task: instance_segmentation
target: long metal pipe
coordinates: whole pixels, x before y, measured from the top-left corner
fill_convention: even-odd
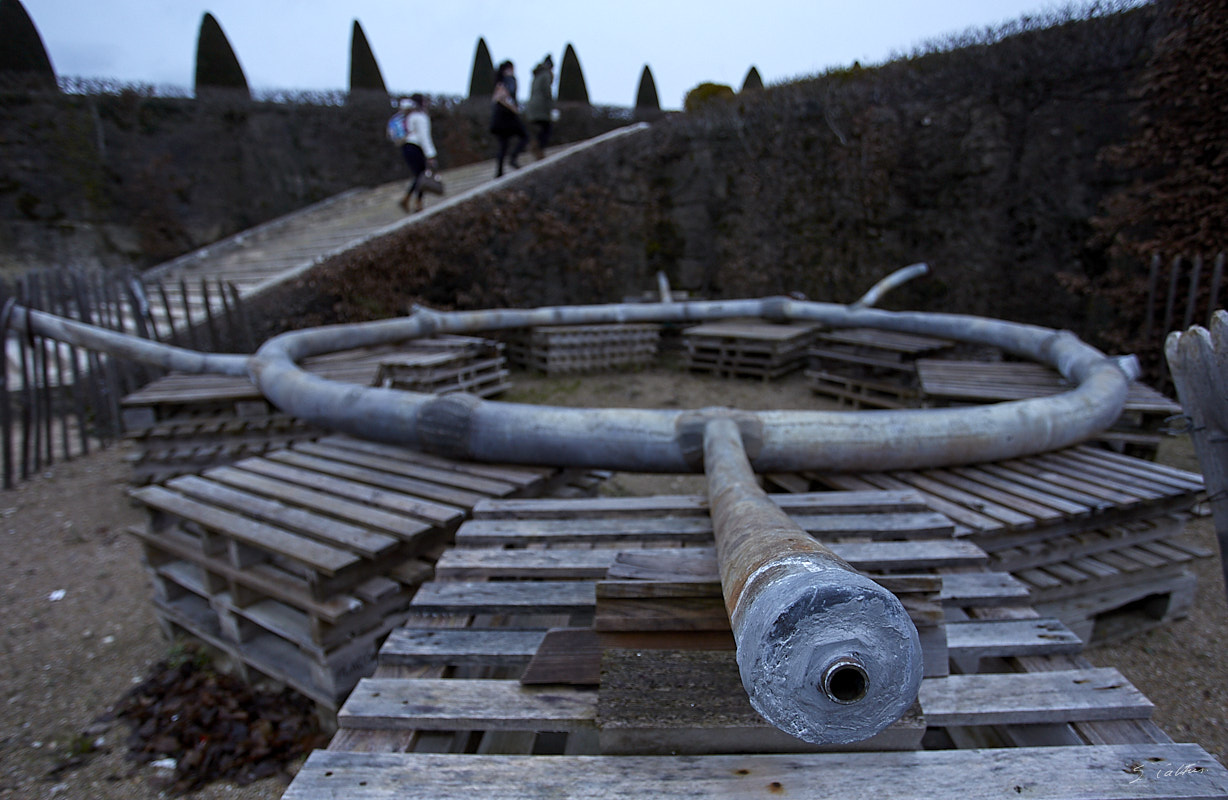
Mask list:
[[[962,315],[893,312],[777,298],[716,302],[685,302],[440,313],[418,310],[406,319],[289,333],[268,341],[252,359],[252,377],[266,397],[286,412],[363,437],[395,442],[459,458],[644,471],[681,472],[699,470],[698,449],[688,449],[680,433],[693,422],[694,412],[670,410],[578,409],[493,402],[455,394],[442,397],[334,384],[301,371],[294,362],[309,355],[441,333],[471,333],[537,326],[663,321],[681,322],[740,317],[814,321],[831,327],[866,327],[924,334],[994,346],[1051,366],[1078,386],[1057,396],[971,408],[857,412],[789,411],[756,412],[764,427],[763,442],[751,455],[756,470],[828,469],[833,470],[899,469],[1011,458],[1070,445],[1105,429],[1120,415],[1128,385],[1138,372],[1130,360],[1110,359],[1068,332]]]
[[[9,328],[31,331],[47,338],[170,370],[194,373],[208,373],[247,377],[250,357],[245,355],[206,353],[164,344],[21,306],[13,306]]]
[[[738,669],[753,707],[771,724],[805,741],[822,744],[845,744],[866,740],[900,718],[915,701],[922,680],[923,662],[917,631],[897,597],[859,573],[800,527],[759,488],[745,451],[742,434],[734,418],[714,410],[703,430],[704,465],[723,594],[736,644]]]
[[[1120,414],[1130,380],[1138,375],[1131,359],[1110,359],[1071,334],[1040,327],[962,315],[888,311],[778,298],[752,300],[605,305],[441,313],[418,308],[408,317],[371,323],[321,327],[284,334],[267,341],[253,356],[204,354],[138,339],[40,312],[13,308],[14,327],[28,327],[40,335],[170,369],[248,376],[271,403],[295,417],[360,437],[401,444],[464,459],[657,472],[698,472],[702,462],[694,412],[677,410],[579,409],[486,401],[462,394],[440,396],[334,382],[307,373],[297,363],[308,356],[406,341],[441,333],[474,333],[527,327],[628,322],[686,322],[741,317],[813,321],[833,328],[866,327],[930,335],[991,346],[1049,365],[1078,386],[1057,396],[971,408],[855,412],[799,411],[752,412],[762,426],[762,438],[750,455],[757,471],[902,469],[1004,459],[1068,446],[1107,428]]]

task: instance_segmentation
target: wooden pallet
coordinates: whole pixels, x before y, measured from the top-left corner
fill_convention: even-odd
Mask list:
[[[248,379],[217,375],[171,374],[122,399],[126,441],[130,444],[131,481],[137,485],[155,483],[317,439],[330,432],[282,413],[268,402]],[[470,337],[447,336],[415,341],[408,345],[347,351],[303,360],[304,369],[328,379],[358,385],[392,385],[406,375],[401,368],[418,364],[417,379],[406,377],[415,390],[436,392],[467,391],[484,396],[502,391],[509,385],[500,358],[475,360],[475,354],[497,350],[497,344]]]
[[[1030,362],[1006,362],[956,361],[937,359],[922,359],[917,362],[917,373],[922,404],[929,406],[940,406],[974,402],[985,403],[1040,398],[1066,391],[1071,387],[1056,371],[1044,365]],[[1180,405],[1146,384],[1136,381],[1130,384],[1122,415],[1102,438],[1118,443],[1119,448],[1132,454],[1154,458],[1161,437],[1160,429],[1169,417],[1181,414]]]
[[[150,511],[149,525],[130,531],[140,539],[154,588],[156,613],[168,634],[187,633],[225,651],[239,665],[287,683],[333,710],[361,676],[371,673],[380,641],[407,617],[411,597],[431,572],[431,564],[469,510],[483,499],[534,494],[550,488],[558,470],[465,463],[339,436],[331,436],[154,485],[133,489],[130,495]]]
[[[249,379],[229,376],[172,373],[124,397],[122,401],[124,426],[127,431],[139,431],[167,419],[199,416],[255,417],[276,412]],[[381,360],[399,351],[386,347],[334,354],[303,360],[304,369],[327,379],[360,385],[373,385],[378,374]]]
[[[424,348],[419,352],[397,354],[382,359],[376,379],[376,385],[392,388],[435,394],[464,392],[483,397],[496,396],[511,387],[503,343],[493,340],[451,336],[427,340],[433,349]]]
[[[1035,606],[1041,613],[1058,618],[1086,642],[1092,645],[1111,643],[1169,623],[1187,616],[1194,600],[1197,579],[1190,572],[1182,570],[1178,574],[1155,577],[1143,582],[1120,586],[1109,586],[1053,601],[1042,601]]]
[[[952,519],[955,534],[987,550],[992,568],[1012,574],[1029,587],[1033,603],[1071,609],[1061,617],[1086,632],[1119,609],[1108,602],[1118,598],[1121,607],[1157,593],[1170,597],[1171,614],[1184,613],[1184,569],[1194,559],[1212,555],[1179,542],[1185,523],[1203,496],[1202,476],[1100,448],[1080,445],[1063,451],[1001,462],[962,467],[849,475],[772,475],[768,480],[770,486],[805,493],[821,487],[839,491],[883,489],[912,490],[923,496],[928,507]],[[1104,601],[1088,604],[1080,601],[1096,596]]]
[[[197,473],[211,466],[231,463],[245,457],[258,455],[315,440],[327,435],[327,431],[280,412],[271,411],[250,416],[184,416],[157,422],[141,430],[128,433],[125,438],[131,446],[125,456],[131,470],[128,481],[137,485],[161,482],[180,475]]]
[[[753,320],[728,320],[697,325],[684,331],[682,336],[686,351],[684,364],[688,370],[706,372],[726,377],[749,377],[767,380],[778,378],[804,367],[807,349],[817,331],[817,325],[806,323],[776,323]]]
[[[916,360],[921,357],[954,350],[956,344],[946,339],[870,329],[842,329],[818,333],[814,344],[809,349],[806,375],[812,392],[856,408],[901,408],[917,406],[920,395],[917,387]]]
[[[416,615],[384,644],[376,677],[362,680],[338,716],[340,728],[328,750],[313,753],[284,795],[287,800],[346,798],[546,797],[848,796],[921,798],[954,796],[1139,797],[1218,796],[1228,791],[1228,772],[1196,745],[1176,745],[1149,721],[1150,703],[1115,670],[1094,668],[1078,655],[1079,641],[1056,620],[1042,618],[1024,603],[1011,582],[990,581],[986,554],[967,540],[893,541],[886,530],[870,541],[839,542],[843,556],[903,588],[938,583],[942,613],[913,595],[912,612],[928,631],[927,673],[915,710],[854,752],[821,752],[768,726],[751,711],[733,663],[729,627],[695,600],[711,600],[714,559],[701,541],[669,544],[676,518],[703,516],[703,498],[674,497],[573,503],[487,502],[465,526],[487,523],[511,526],[498,545],[450,548],[439,560],[437,577],[415,599]],[[900,493],[882,493],[889,512],[865,511],[872,492],[857,492],[835,515],[857,507],[871,526],[899,514]],[[526,522],[572,529],[569,541],[525,534]],[[581,532],[592,526],[605,532],[584,539]],[[1171,779],[1181,768],[1195,783]],[[942,646],[941,669],[932,662]]]
[[[834,399],[842,406],[857,408],[896,409],[914,407],[918,404],[919,394],[914,384],[906,380],[892,380],[888,378],[878,378],[868,375],[854,375],[837,373],[809,366],[805,372],[806,383],[814,394]],[[818,359],[810,359],[813,364]]]
[[[782,490],[809,492],[819,488],[835,490],[915,490],[923,495],[928,506],[952,519],[957,536],[967,536],[991,553],[1073,533],[1138,520],[1191,512],[1201,499],[1204,486],[1201,475],[1092,446],[1081,445],[1059,451],[986,464],[884,473],[772,475],[769,479]]]
[[[509,360],[524,368],[548,374],[580,373],[639,367],[649,365],[657,356],[661,326],[656,324],[617,324],[613,325],[596,325],[541,327],[509,335],[507,342]]]

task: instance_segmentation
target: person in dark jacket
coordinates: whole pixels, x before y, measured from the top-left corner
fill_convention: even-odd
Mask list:
[[[510,147],[510,158],[508,162],[513,169],[520,168],[517,159],[526,146],[528,137],[516,98],[517,85],[512,61],[505,61],[500,64],[495,76],[495,85],[492,97],[492,114],[490,130],[496,137],[499,143],[496,177],[502,177],[504,170],[504,162],[508,157]],[[515,146],[511,145],[512,138],[517,140]]]
[[[544,151],[548,144],[552,130],[553,123],[554,103],[552,89],[554,75],[551,55],[546,55],[542,62],[534,67],[530,96],[525,108],[526,116],[532,130],[533,139],[530,146],[535,157],[539,160],[544,157]]]

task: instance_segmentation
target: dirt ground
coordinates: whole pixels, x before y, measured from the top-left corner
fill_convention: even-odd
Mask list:
[[[143,523],[143,515],[125,497],[127,470],[121,446],[57,466],[13,490],[0,493],[0,555],[3,565],[0,591],[0,798],[85,798],[135,800],[164,797],[167,771],[130,762],[124,755],[125,723],[98,721],[171,648],[156,623],[136,540],[124,530]],[[1111,646],[1092,648],[1087,656],[1099,666],[1116,666],[1156,704],[1154,720],[1176,740],[1196,742],[1223,760],[1228,751],[1228,607],[1218,561],[1208,558],[1195,567],[1199,582],[1196,603],[1188,617]],[[771,383],[710,378],[665,369],[610,375],[550,378],[514,374],[515,387],[506,399],[563,405],[695,408],[720,404],[750,409],[822,407],[799,376]],[[604,491],[615,494],[702,491],[702,477],[616,475]],[[202,800],[278,798],[286,782],[273,777],[243,788],[219,782],[189,796]],[[1167,442],[1161,459],[1184,469],[1198,469],[1187,439]],[[1216,543],[1210,517],[1188,525],[1187,537],[1213,551]]]

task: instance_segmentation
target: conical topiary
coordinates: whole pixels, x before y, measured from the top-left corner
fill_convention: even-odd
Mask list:
[[[489,99],[494,90],[494,67],[490,53],[484,39],[480,37],[477,44],[471,75],[468,96],[470,100],[481,99]]]
[[[350,91],[374,91],[386,94],[387,90],[380,69],[361,26],[358,20],[354,20],[352,29],[350,63]]]
[[[11,72],[22,73],[22,78],[40,84],[56,86],[55,73],[39,32],[19,0],[0,0],[0,72]]]
[[[578,58],[570,42],[565,49],[560,69],[559,86],[557,97],[559,103],[571,102],[576,103],[589,104],[589,99],[585,82]]]
[[[763,89],[764,87],[761,77],[756,67],[752,65],[746,75],[740,91],[744,92]]]
[[[635,111],[640,112],[654,112],[660,110],[659,98],[654,78],[648,65],[645,65],[641,75],[635,103]]]
[[[201,90],[220,89],[241,91],[250,95],[250,91],[242,69],[234,52],[219,24],[211,14],[206,12],[202,20],[197,45],[195,88],[198,95]]]

